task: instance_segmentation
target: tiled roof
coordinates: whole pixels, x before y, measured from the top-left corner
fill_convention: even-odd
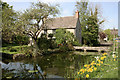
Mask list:
[[[47,29],[53,29],[64,28],[68,29],[72,28],[76,28],[77,19],[79,19],[74,16],[68,16],[66,17],[61,17],[55,18],[51,18],[46,21],[46,25]]]

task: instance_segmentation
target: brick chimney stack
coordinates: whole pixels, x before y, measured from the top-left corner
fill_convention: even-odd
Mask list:
[[[75,17],[78,18],[79,18],[79,13],[78,9],[75,13]]]

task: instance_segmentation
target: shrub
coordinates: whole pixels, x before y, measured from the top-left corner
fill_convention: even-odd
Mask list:
[[[49,42],[50,44],[50,42],[46,37],[45,33],[44,35],[43,33],[39,39],[38,37],[37,44],[40,50],[45,50],[49,48],[50,46]]]
[[[29,42],[29,37],[24,35],[17,35],[13,37],[13,42],[14,44],[23,45],[27,45]]]
[[[60,47],[61,50],[64,46],[67,51],[68,50],[72,50],[73,49],[73,45],[80,45],[78,41],[74,36],[72,32],[71,34],[70,31],[65,30],[67,29],[64,29],[60,28],[62,29],[58,29],[57,28],[56,33],[54,36],[56,37],[56,40],[55,40],[59,48],[60,45],[63,45],[62,48]],[[66,46],[67,47],[65,47],[65,46]],[[67,49],[67,48],[68,48],[69,49]]]

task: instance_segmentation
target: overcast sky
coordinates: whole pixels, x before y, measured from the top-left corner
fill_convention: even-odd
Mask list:
[[[95,4],[99,5],[101,13],[101,18],[105,19],[106,20],[103,25],[100,26],[104,29],[111,29],[115,28],[118,29],[118,1],[120,0],[90,0],[88,1],[92,2],[93,5],[97,5]],[[60,10],[61,14],[58,16],[72,16],[75,11],[75,4],[76,0],[42,0],[44,2],[54,4],[59,3],[60,5]],[[15,11],[21,11],[25,10],[25,9],[30,7],[32,1],[33,2],[42,1],[40,0],[2,0],[4,1],[11,5]],[[80,0],[77,0],[78,1]]]

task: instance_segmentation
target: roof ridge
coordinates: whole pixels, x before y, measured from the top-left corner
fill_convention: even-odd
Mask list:
[[[74,16],[65,16],[61,17],[49,18],[50,19],[61,18],[72,17],[76,17]]]

